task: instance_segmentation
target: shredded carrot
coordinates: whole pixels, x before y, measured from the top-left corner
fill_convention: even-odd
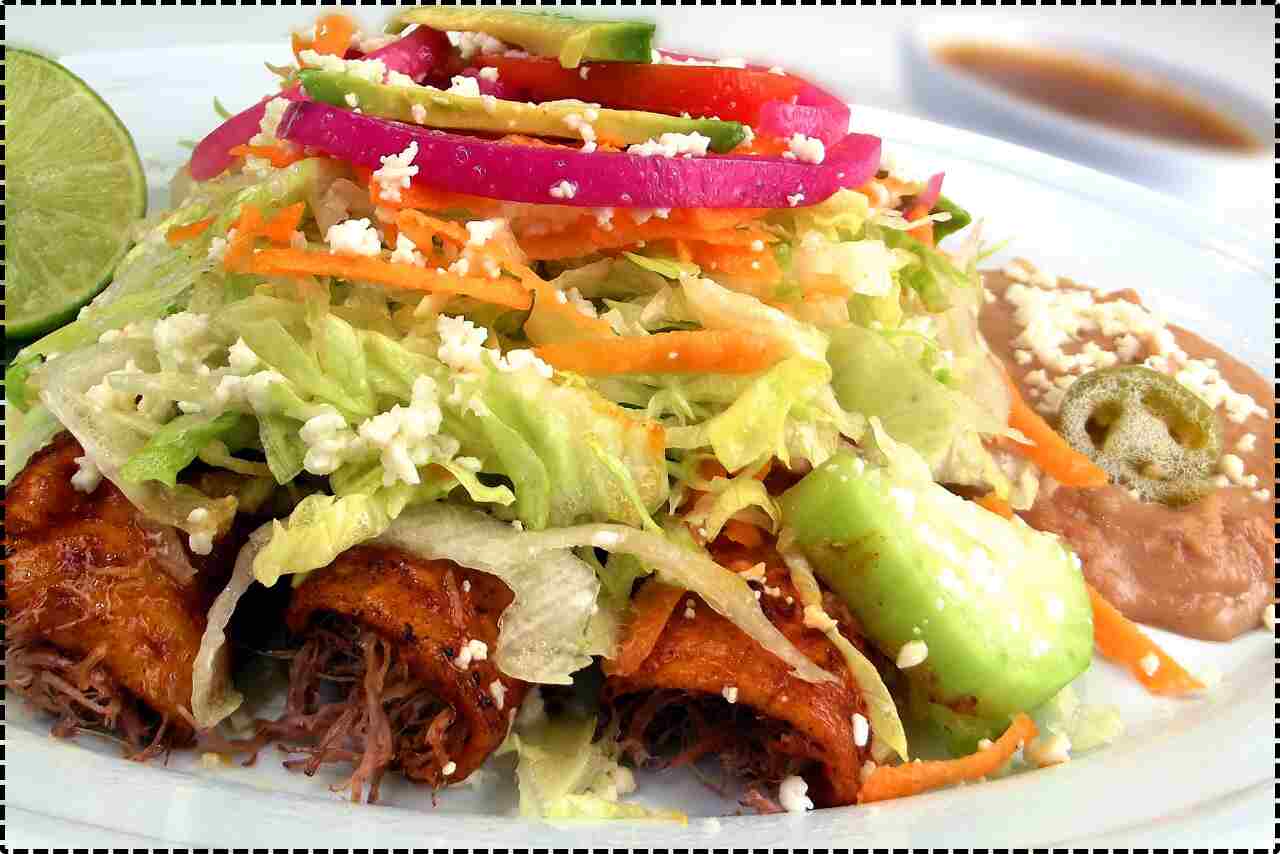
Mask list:
[[[534,305],[523,327],[526,335],[536,346],[586,338],[606,339],[616,337],[613,329],[607,320],[587,315],[571,304],[556,287],[534,275],[527,267],[506,263],[507,268],[519,276],[534,295]]]
[[[975,781],[996,772],[1008,762],[1021,746],[1035,738],[1039,734],[1035,724],[1027,715],[1019,713],[1000,738],[988,748],[967,756],[949,760],[912,762],[896,766],[879,766],[864,782],[858,796],[859,803],[869,803],[910,796],[967,781]]]
[[[254,241],[264,223],[261,213],[255,205],[245,204],[241,209],[240,214],[229,230],[230,238],[223,260],[224,269],[237,272],[243,271],[247,260],[253,250]]]
[[[531,260],[557,260],[580,257],[603,251],[618,249],[661,240],[692,241],[715,245],[748,247],[757,240],[772,242],[773,235],[758,225],[742,227],[699,230],[687,221],[674,216],[666,220],[655,217],[641,224],[636,224],[615,216],[609,231],[602,228],[593,217],[573,227],[560,232],[541,236],[526,236],[520,244]]]
[[[651,653],[667,623],[685,591],[659,582],[654,579],[647,579],[632,598],[630,618],[623,630],[624,634],[614,658],[604,660],[603,671],[610,676],[628,676],[636,672]]]
[[[975,503],[991,512],[1008,519],[1013,519],[1013,510],[1009,502],[1001,498],[993,491],[975,499]]]
[[[908,233],[922,243],[931,247],[935,245],[933,223],[928,222],[911,229]],[[929,215],[930,211],[925,205],[917,205],[907,210],[904,216],[909,223],[923,218]]]
[[[730,519],[725,523],[721,534],[731,541],[748,548],[757,548],[763,545],[764,540],[761,530],[755,526],[736,519]]]
[[[299,202],[281,210],[267,223],[261,227],[259,234],[280,245],[288,245],[294,232],[297,231],[307,205],[303,202]]]
[[[372,204],[395,209],[412,209],[438,212],[449,211],[464,211],[479,216],[487,216],[500,211],[502,203],[495,200],[466,194],[454,193],[418,184],[412,184],[407,188],[399,188],[400,200],[390,200],[381,197],[381,187],[370,179],[371,169],[357,169],[357,174],[361,182],[368,185]]]
[[[711,273],[718,273],[740,280],[759,283],[777,283],[781,277],[781,270],[773,253],[768,251],[754,251],[749,247],[717,245],[693,241],[690,245],[692,261]]]
[[[213,216],[187,224],[170,228],[166,234],[166,241],[172,246],[194,239],[204,233],[214,221]]]
[[[532,297],[522,285],[508,279],[493,279],[458,276],[439,269],[434,270],[406,264],[395,264],[376,258],[333,254],[281,248],[259,250],[251,256],[250,270],[263,275],[326,276],[376,283],[399,289],[464,296],[483,302],[520,310],[529,309]]]
[[[538,347],[535,351],[540,358],[557,368],[585,375],[698,373],[753,373],[766,369],[784,356],[783,347],[772,337],[736,331],[698,330],[660,333],[644,337],[618,337],[607,339],[582,339]]]
[[[232,155],[241,157],[254,156],[269,160],[273,167],[282,168],[306,158],[304,151],[301,147],[274,145],[266,146],[243,144],[232,147],[229,151]]]
[[[1153,694],[1175,696],[1202,690],[1206,687],[1165,653],[1161,648],[1089,584],[1088,588],[1093,612],[1093,621],[1096,647],[1103,656],[1127,667],[1137,680]],[[1151,662],[1148,656],[1154,656],[1159,665],[1149,674],[1143,667],[1143,661]]]
[[[336,13],[322,16],[316,23],[316,37],[310,48],[323,55],[344,56],[349,48],[357,27],[355,21],[346,15]]]
[[[468,244],[469,236],[465,227],[457,223],[436,218],[415,210],[403,210],[397,217],[396,224],[423,252],[429,251],[435,236],[454,243],[459,248]]]
[[[1006,379],[1012,401],[1009,425],[1027,437],[1033,444],[1029,445],[1019,442],[1009,442],[1007,447],[1031,460],[1045,472],[1065,486],[1089,488],[1104,486],[1108,483],[1108,475],[1085,456],[1074,449],[1038,414],[1024,401],[1017,386],[1006,372]]]

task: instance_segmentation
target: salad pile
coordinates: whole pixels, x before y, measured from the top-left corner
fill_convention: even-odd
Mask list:
[[[85,449],[74,482],[86,493],[108,478],[152,521],[181,529],[191,553],[204,555],[242,519],[262,520],[212,609],[195,670],[192,711],[201,729],[217,727],[242,705],[225,631],[236,605],[251,585],[304,584],[353,547],[375,543],[493,574],[515,594],[490,655],[505,675],[537,685],[562,685],[630,643],[633,586],[647,576],[689,592],[808,684],[836,679],[768,619],[748,575],[715,560],[718,544],[779,557],[790,571],[806,626],[829,637],[853,676],[868,713],[862,801],[893,797],[989,773],[1036,734],[1027,717],[1087,668],[1094,645],[1092,610],[1077,558],[1056,538],[1034,531],[1012,513],[1033,503],[1042,472],[1071,487],[1107,480],[1018,399],[978,330],[980,239],[966,212],[942,194],[942,174],[923,180],[895,173],[875,137],[850,132],[847,105],[783,69],[655,51],[652,25],[458,7],[400,11],[384,36],[365,36],[340,14],[293,38],[297,65],[277,69],[279,91],[209,133],[173,185],[173,208],[150,223],[105,290],[69,325],[24,348],[7,373],[8,395],[32,424],[13,471],[55,431],[69,430]],[[508,743],[521,754],[522,801],[542,815],[644,815],[600,787],[621,772],[590,716],[514,728]],[[910,764],[903,716],[942,726],[960,753],[989,738],[996,749],[948,762]],[[867,642],[850,643],[823,608],[831,593],[853,614]],[[570,768],[546,759],[584,757]]]

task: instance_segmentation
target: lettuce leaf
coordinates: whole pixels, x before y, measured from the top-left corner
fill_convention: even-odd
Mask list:
[[[513,732],[507,749],[514,749],[518,757],[516,774],[520,799],[519,808],[521,816],[546,819],[645,819],[674,821],[687,825],[687,815],[678,811],[648,808],[641,805],[620,801],[619,796],[635,788],[630,770],[617,763],[617,741],[610,732],[593,742],[598,720],[593,716],[566,715],[544,720]]]
[[[1003,435],[1007,427],[964,394],[943,384],[928,370],[879,332],[854,325],[832,332],[828,358],[832,367],[832,386],[841,407],[877,419],[895,440],[909,445],[926,459],[935,477],[954,483],[991,486],[1003,495],[1008,493],[1008,480],[983,445],[981,437]]]
[[[425,559],[444,559],[500,577],[512,590],[515,599],[503,613],[495,657],[498,668],[510,676],[532,682],[548,684],[570,684],[571,674],[592,662],[584,650],[589,622],[595,607],[600,584],[595,572],[566,547],[538,547],[537,535],[522,532],[484,513],[446,504],[433,504],[405,512],[379,536],[376,542],[408,551]]]
[[[197,415],[180,415],[160,428],[148,441],[146,445],[131,457],[120,470],[120,477],[132,483],[158,481],[170,487],[175,487],[177,475],[195,460],[204,447],[214,441],[221,441],[230,452],[252,445],[258,432],[253,417],[234,412],[228,412],[216,417]]]
[[[887,228],[880,228],[875,230],[878,237],[891,249],[902,250],[915,256],[915,263],[898,272],[900,283],[915,291],[928,311],[936,313],[946,310],[952,303],[952,291],[958,289],[975,289],[979,286],[966,272],[959,269],[941,252],[920,242],[905,231]]]
[[[698,265],[669,258],[662,258],[652,257],[630,252],[622,252],[623,256],[638,267],[657,274],[668,280],[678,281],[687,276],[697,276],[701,275],[701,269]]]
[[[298,504],[285,522],[275,521],[271,522],[271,538],[253,560],[254,577],[265,586],[271,587],[284,575],[309,572],[327,566],[346,550],[376,537],[388,529],[392,521],[383,500],[375,495],[356,494],[339,497],[318,494],[306,497]]]

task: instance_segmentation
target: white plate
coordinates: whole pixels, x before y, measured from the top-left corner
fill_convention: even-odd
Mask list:
[[[7,704],[8,840],[9,844],[132,843],[251,846],[343,846],[437,844],[476,846],[772,846],[791,845],[889,846],[1093,844],[1113,840],[1226,842],[1229,829],[1236,844],[1267,845],[1272,833],[1272,639],[1259,630],[1230,645],[1209,645],[1160,634],[1169,651],[1195,670],[1220,672],[1222,684],[1206,699],[1176,702],[1153,699],[1105,663],[1097,663],[1076,687],[1086,701],[1119,704],[1129,728],[1122,742],[1058,768],[882,805],[824,811],[803,816],[694,819],[687,829],[650,823],[554,827],[509,818],[514,798],[508,786],[443,792],[434,810],[425,792],[403,784],[387,786],[384,807],[352,806],[325,790],[324,781],[285,773],[270,752],[253,768],[203,769],[192,757],[175,755],[166,767],[134,765],[91,737],[65,743],[48,737],[48,726],[19,703]],[[1004,143],[875,110],[857,108],[858,128],[883,135],[888,150],[925,168],[946,169],[948,193],[986,218],[990,238],[1012,238],[1011,252],[1032,257],[1045,268],[1108,288],[1136,287],[1176,319],[1207,334],[1271,375],[1272,343],[1268,248],[1196,211],[1126,183]],[[210,100],[217,93],[233,110],[251,102],[269,86],[260,62],[288,60],[280,41],[267,45],[190,46],[65,56],[66,63],[98,88],[134,132],[151,180],[153,205],[162,202],[167,178],[186,156],[177,139],[198,137],[215,123]],[[642,777],[640,800],[678,805],[697,818],[733,809],[687,776]]]

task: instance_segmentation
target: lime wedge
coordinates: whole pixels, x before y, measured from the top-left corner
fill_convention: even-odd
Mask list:
[[[5,338],[31,338],[70,320],[78,309],[104,288],[130,244],[131,227],[146,210],[146,182],[132,137],[113,111],[86,83],[54,61],[20,49],[7,48],[4,58],[7,203],[5,262]]]

